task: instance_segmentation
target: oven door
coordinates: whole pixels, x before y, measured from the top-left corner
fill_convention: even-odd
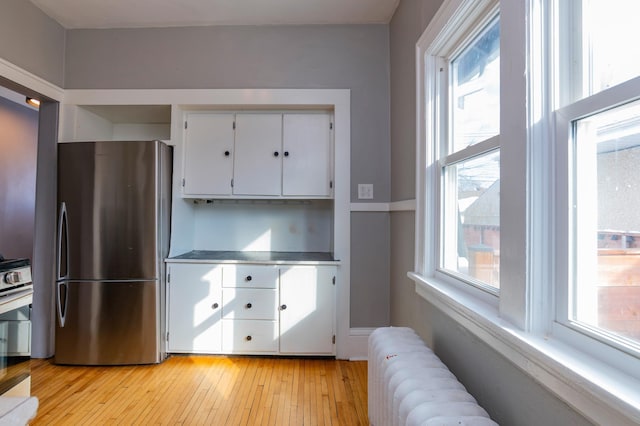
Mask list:
[[[19,306],[19,302],[5,306],[4,312],[0,313],[0,396],[30,396],[30,361],[31,339],[31,303]]]

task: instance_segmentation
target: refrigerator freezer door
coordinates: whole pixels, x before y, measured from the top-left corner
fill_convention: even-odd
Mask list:
[[[66,214],[66,252],[68,269],[62,278],[74,280],[93,280],[156,279],[160,277],[157,259],[159,223],[159,142],[155,141],[141,142],[108,141],[59,144],[58,185],[58,203],[64,203]]]
[[[57,305],[64,308],[64,327],[60,322],[60,312],[57,317],[55,362],[59,364],[94,365],[150,364],[162,361],[160,347],[158,302],[159,292],[159,283],[155,281],[75,281],[63,282],[57,287],[64,294],[57,294],[65,300]]]

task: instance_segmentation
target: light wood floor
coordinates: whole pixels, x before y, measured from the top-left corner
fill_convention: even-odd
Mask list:
[[[327,359],[205,356],[172,356],[160,365],[111,367],[75,367],[54,365],[51,360],[31,360],[32,395],[39,397],[38,415],[30,425],[148,425],[152,424],[173,425],[296,425],[368,425],[367,412],[367,365],[365,361],[350,362]]]

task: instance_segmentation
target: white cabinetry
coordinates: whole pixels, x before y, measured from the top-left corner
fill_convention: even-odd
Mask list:
[[[325,266],[294,266],[280,269],[280,314],[279,318],[280,336],[280,352],[288,354],[332,354],[334,350],[334,327],[335,315],[334,311],[335,301],[334,283],[335,279],[335,267]]]
[[[236,114],[236,123],[235,146],[236,152],[234,163],[234,186],[233,191],[234,195],[263,196],[277,196],[281,194],[282,178],[282,158],[281,154],[282,142],[282,114]]]
[[[260,353],[264,354],[277,353],[278,349],[277,321],[278,317],[277,305],[278,301],[278,280],[279,272],[277,267],[270,265],[224,265],[223,271],[223,353]]]
[[[185,131],[183,185],[183,196],[187,198],[261,197],[272,198],[286,197],[305,198],[332,198],[332,169],[333,159],[332,116],[328,112],[272,113],[268,112],[242,113],[232,113],[195,111],[185,113]]]
[[[246,354],[335,355],[335,266],[313,265],[226,264],[204,263],[170,263],[168,270],[170,275],[169,294],[169,337],[168,352]]]
[[[183,190],[185,195],[195,196],[202,195],[230,195],[233,172],[234,130],[234,114],[215,114],[195,112],[186,114],[186,122],[189,128],[185,129],[184,172]]]
[[[298,114],[288,113],[283,115],[283,144],[282,195],[287,196],[301,196],[330,197],[332,189],[332,170],[331,118],[329,114]]]
[[[222,326],[221,322],[222,312],[222,269],[221,265],[205,264],[176,264],[170,264],[167,269],[168,295],[169,300],[168,315],[168,351],[180,353],[221,353],[221,346]]]

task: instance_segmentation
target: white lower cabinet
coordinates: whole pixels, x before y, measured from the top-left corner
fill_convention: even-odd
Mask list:
[[[257,320],[276,320],[278,313],[277,309],[278,297],[277,290],[273,289],[233,288],[223,288],[223,319],[230,319]]]
[[[256,353],[269,354],[275,354],[278,350],[278,330],[276,321],[258,320],[223,320],[223,353],[246,354]]]
[[[204,264],[172,264],[167,268],[168,296],[169,301],[168,312],[168,351],[179,353],[221,353],[222,343],[222,269],[220,265]]]
[[[169,297],[168,352],[194,353],[314,355],[335,355],[335,266],[270,265],[197,263],[171,263],[168,268]]]
[[[334,354],[334,323],[335,319],[334,306],[335,288],[334,284],[335,268],[331,267],[298,266],[296,267],[282,268],[280,272],[280,314],[279,318],[280,338],[280,352],[288,354]]]

